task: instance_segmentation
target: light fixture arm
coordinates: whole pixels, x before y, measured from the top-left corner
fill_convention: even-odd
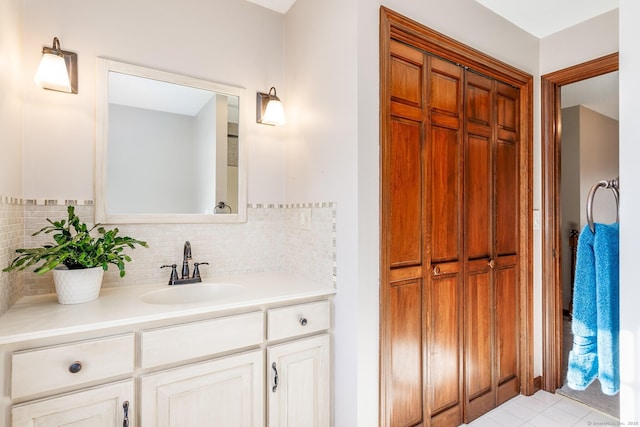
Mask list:
[[[61,51],[59,39],[56,37],[54,37],[53,42],[53,46],[52,53],[58,53]],[[42,50],[46,49],[46,47]]]

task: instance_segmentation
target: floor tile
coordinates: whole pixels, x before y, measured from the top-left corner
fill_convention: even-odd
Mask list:
[[[470,423],[469,426],[472,427],[498,427],[502,425],[497,421],[492,418],[489,414],[486,414]]]
[[[557,403],[555,402],[554,402],[550,404],[538,399],[537,399],[532,396],[528,396],[530,397],[526,397],[526,401],[524,401],[520,400],[519,403],[523,403],[524,404],[529,408],[539,413],[543,411],[554,403]]]
[[[523,421],[527,421],[537,415],[539,411],[533,409],[528,406],[526,399],[514,399],[507,402],[500,407],[502,409],[510,413]]]
[[[541,390],[537,392],[532,396],[531,397],[540,401],[548,405],[551,405],[556,403],[562,400],[562,397],[556,394],[554,394]]]
[[[542,413],[535,416],[535,417],[528,421],[528,424],[535,427],[566,427],[572,424],[564,424],[555,419],[554,419]]]
[[[587,406],[568,398],[563,398],[553,406],[557,408],[574,415],[578,417],[579,419],[582,418],[593,410]]]
[[[547,409],[540,414],[564,426],[570,426],[574,424],[583,417],[563,410],[557,407],[557,405],[553,405]]]
[[[497,422],[501,426],[507,427],[518,426],[527,421],[518,417],[509,411],[505,410],[501,406],[489,413],[491,419]]]

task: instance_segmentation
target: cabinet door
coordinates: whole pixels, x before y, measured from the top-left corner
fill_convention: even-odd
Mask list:
[[[300,426],[315,427],[330,426],[330,341],[328,333],[314,337],[298,340],[288,343],[267,347],[267,364],[269,372],[268,397],[268,427],[296,427]]]
[[[134,392],[134,384],[132,380],[124,382],[111,384],[25,404],[17,405],[12,408],[12,427],[60,427],[64,426],[83,427],[112,427],[124,425],[125,417],[125,411],[129,416],[129,426],[133,427],[135,423],[135,409],[133,404]]]
[[[205,426],[245,427],[255,427],[262,426],[264,421],[263,387],[264,381],[264,361],[261,350],[250,352],[186,366],[141,377],[141,423],[146,427],[182,427]]]

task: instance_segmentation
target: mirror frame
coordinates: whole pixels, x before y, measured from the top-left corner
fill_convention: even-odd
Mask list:
[[[246,222],[247,196],[247,152],[246,133],[247,107],[248,99],[244,88],[225,85],[174,73],[98,57],[96,67],[96,140],[95,163],[95,222],[106,224],[151,223],[233,223]],[[238,147],[238,213],[232,214],[110,214],[108,210],[107,195],[107,173],[109,129],[108,100],[109,72],[115,72],[213,91],[225,95],[238,96],[239,100]]]

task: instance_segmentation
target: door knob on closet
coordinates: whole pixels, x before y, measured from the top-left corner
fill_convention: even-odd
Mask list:
[[[488,265],[491,269],[495,268],[495,260],[491,259],[488,263]]]
[[[439,275],[441,272],[440,266],[437,266],[437,265],[433,267],[433,274],[435,275]]]

